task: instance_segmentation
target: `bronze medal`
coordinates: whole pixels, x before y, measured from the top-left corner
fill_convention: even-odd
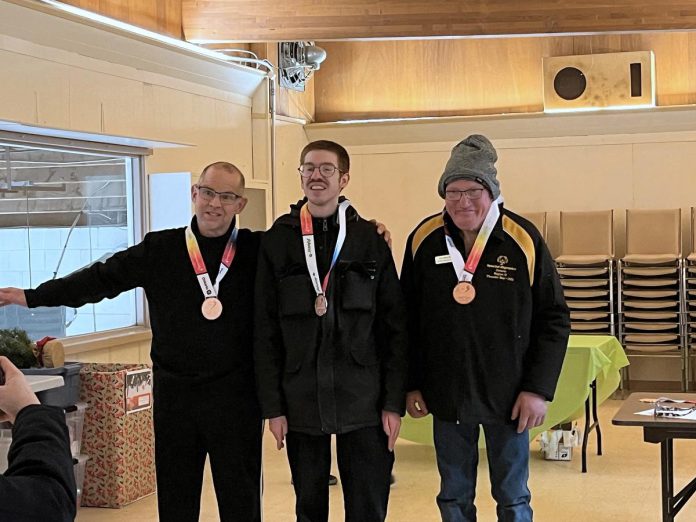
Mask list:
[[[326,314],[328,305],[327,301],[324,295],[317,295],[314,306],[316,315],[320,317]]]
[[[474,286],[470,282],[462,281],[455,286],[453,290],[453,294],[454,300],[458,303],[463,305],[471,303],[474,299],[476,294]]]
[[[203,303],[201,308],[202,314],[206,319],[210,320],[214,320],[220,317],[222,310],[222,304],[220,300],[215,297],[206,298]]]

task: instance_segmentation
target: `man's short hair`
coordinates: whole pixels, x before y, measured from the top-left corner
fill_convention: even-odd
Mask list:
[[[337,155],[338,161],[338,167],[341,172],[348,172],[350,169],[350,160],[349,155],[345,148],[339,144],[328,140],[320,140],[311,142],[304,147],[301,153],[300,160],[300,164],[304,163],[306,155],[310,152],[316,150],[324,150],[333,152]]]
[[[220,169],[230,174],[236,174],[240,177],[241,187],[243,190],[245,187],[245,178],[240,169],[233,164],[228,162],[223,161],[219,161],[210,164],[205,167],[202,171],[200,175],[198,183],[200,184],[204,181],[205,175],[209,169],[214,168]]]

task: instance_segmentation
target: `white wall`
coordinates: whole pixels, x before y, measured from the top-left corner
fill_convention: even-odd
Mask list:
[[[521,212],[548,211],[549,244],[553,254],[558,249],[558,211],[616,209],[615,233],[618,257],[624,254],[624,208],[682,208],[683,249],[687,254],[691,249],[690,226],[690,206],[696,206],[696,110],[687,107],[680,112],[655,113],[660,120],[655,126],[643,113],[635,113],[642,123],[631,125],[632,115],[605,113],[572,117],[567,116],[518,118],[465,118],[436,121],[342,125],[323,124],[306,126],[308,140],[327,139],[337,141],[346,147],[351,155],[351,181],[345,192],[363,216],[378,219],[388,225],[394,236],[394,257],[400,267],[407,236],[421,219],[442,209],[443,204],[437,193],[437,183],[453,145],[470,133],[481,132],[490,136],[499,153],[498,169],[502,192],[510,209]],[[679,380],[678,360],[651,360],[633,362],[631,378],[638,380]],[[276,196],[279,201],[294,199],[294,187],[276,184]],[[669,119],[674,118],[676,130],[669,128]],[[659,128],[664,132],[654,133],[653,128]],[[443,141],[429,141],[436,136]],[[625,133],[631,127],[636,133]]]
[[[273,190],[273,194],[275,199],[276,217],[288,212],[289,205],[296,202],[303,197],[300,182],[300,177],[297,169],[299,165],[299,157],[302,149],[309,142],[303,125],[284,121],[278,121],[276,127],[276,176]]]

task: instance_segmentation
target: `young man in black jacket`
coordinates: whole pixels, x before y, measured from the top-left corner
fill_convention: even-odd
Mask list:
[[[378,235],[373,224],[359,217],[348,201],[338,196],[349,180],[349,156],[343,147],[327,140],[307,144],[300,157],[301,186],[307,198],[292,206],[290,213],[280,217],[262,239],[257,276],[254,353],[258,391],[263,415],[281,450],[287,438],[288,454],[296,496],[296,515],[299,522],[325,522],[328,518],[328,479],[331,460],[331,434],[336,435],[338,465],[344,496],[347,522],[382,522],[386,517],[393,449],[403,415],[406,373],[405,308],[393,260],[387,244]]]
[[[5,357],[0,357],[0,376],[4,374],[4,384],[0,378],[0,421],[10,421],[13,425],[13,436],[8,456],[8,469],[0,478],[0,519],[4,522],[72,522],[76,515],[76,489],[68,431],[63,410],[59,408],[41,405],[21,372]]]
[[[218,161],[205,168],[191,193],[196,214],[189,227],[148,233],[141,243],[69,276],[44,283],[34,290],[0,289],[0,305],[15,304],[32,307],[66,305],[75,307],[109,298],[136,287],[142,287],[147,295],[153,337],[151,351],[154,376],[154,419],[159,518],[164,522],[193,522],[198,520],[205,459],[209,457],[221,521],[257,522],[261,520],[260,498],[262,421],[255,391],[252,350],[253,293],[260,233],[236,228],[236,217],[245,207],[243,175],[233,164]]]
[[[413,418],[433,414],[435,448],[442,487],[437,499],[443,522],[476,521],[475,496],[479,426],[484,428],[493,495],[497,503],[498,519],[513,522],[531,522],[530,494],[527,485],[529,450],[528,429],[543,423],[547,402],[552,400],[567,346],[570,323],[559,278],[547,248],[538,231],[529,222],[503,207],[495,163],[498,155],[488,139],[476,134],[457,144],[439,181],[438,192],[445,201],[445,210],[422,221],[408,238],[401,277],[409,314],[410,351],[407,408]]]

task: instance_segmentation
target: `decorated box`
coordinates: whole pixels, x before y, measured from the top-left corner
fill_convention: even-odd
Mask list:
[[[82,500],[82,506],[119,508],[155,492],[156,486],[154,455],[154,438],[151,402],[151,371],[146,364],[85,364],[81,371],[81,399],[89,405],[86,411],[81,452],[90,456],[86,466]],[[137,375],[138,408],[131,408],[129,403],[134,381],[133,374]]]

